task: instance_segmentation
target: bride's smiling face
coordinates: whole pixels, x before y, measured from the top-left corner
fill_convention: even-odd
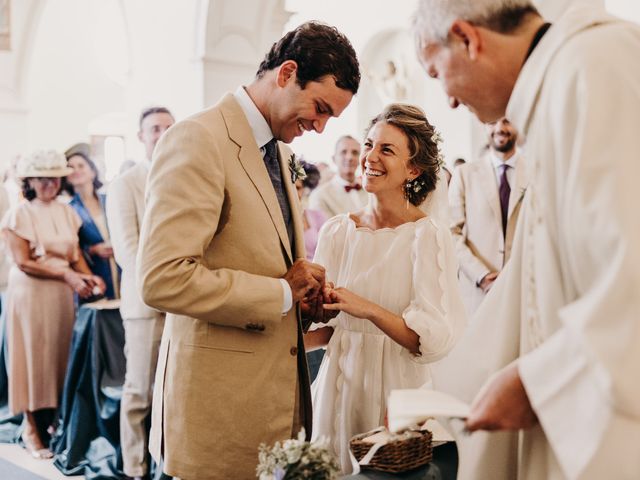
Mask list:
[[[363,173],[363,186],[366,191],[374,194],[386,191],[396,191],[402,195],[405,182],[419,175],[419,170],[409,165],[410,152],[406,135],[398,128],[388,123],[378,122],[368,132],[363,145],[360,162]]]

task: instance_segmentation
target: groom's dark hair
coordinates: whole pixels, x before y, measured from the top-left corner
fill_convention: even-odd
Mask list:
[[[286,34],[276,43],[271,48],[259,66],[256,77],[260,78],[268,71],[278,67],[287,60],[294,60],[297,64],[297,82],[303,90],[309,81],[317,81],[327,75],[334,76],[337,87],[356,94],[360,83],[360,76],[359,65],[355,51],[348,38],[334,27],[319,22],[311,21],[303,24]]]

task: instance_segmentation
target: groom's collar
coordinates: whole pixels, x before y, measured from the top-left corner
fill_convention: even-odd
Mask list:
[[[273,137],[271,130],[267,122],[243,86],[239,86],[233,95],[244,113],[250,126],[257,145],[260,148],[264,147]]]

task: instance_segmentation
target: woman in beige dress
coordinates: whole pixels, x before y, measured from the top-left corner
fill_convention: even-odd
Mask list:
[[[64,156],[53,151],[33,153],[18,162],[18,176],[22,178],[25,201],[10,212],[4,220],[4,230],[14,264],[9,274],[7,297],[7,325],[9,360],[9,407],[13,414],[25,413],[25,426],[22,437],[27,449],[37,458],[49,458],[52,454],[44,445],[33,413],[45,409],[57,409],[63,385],[74,320],[74,291],[81,297],[104,293],[104,281],[91,273],[83,257],[79,252],[78,236],[81,220],[72,208],[56,200],[61,187],[61,178],[70,173]]]

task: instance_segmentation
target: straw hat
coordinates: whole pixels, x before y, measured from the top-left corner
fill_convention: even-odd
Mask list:
[[[66,157],[62,154],[53,150],[39,150],[27,156],[21,157],[18,162],[16,170],[18,178],[43,177],[63,177],[68,175],[74,170],[68,167]]]
[[[64,152],[65,157],[68,159],[75,155],[81,155],[85,157],[90,158],[91,157],[90,152],[91,148],[89,144],[84,142],[74,144]]]

